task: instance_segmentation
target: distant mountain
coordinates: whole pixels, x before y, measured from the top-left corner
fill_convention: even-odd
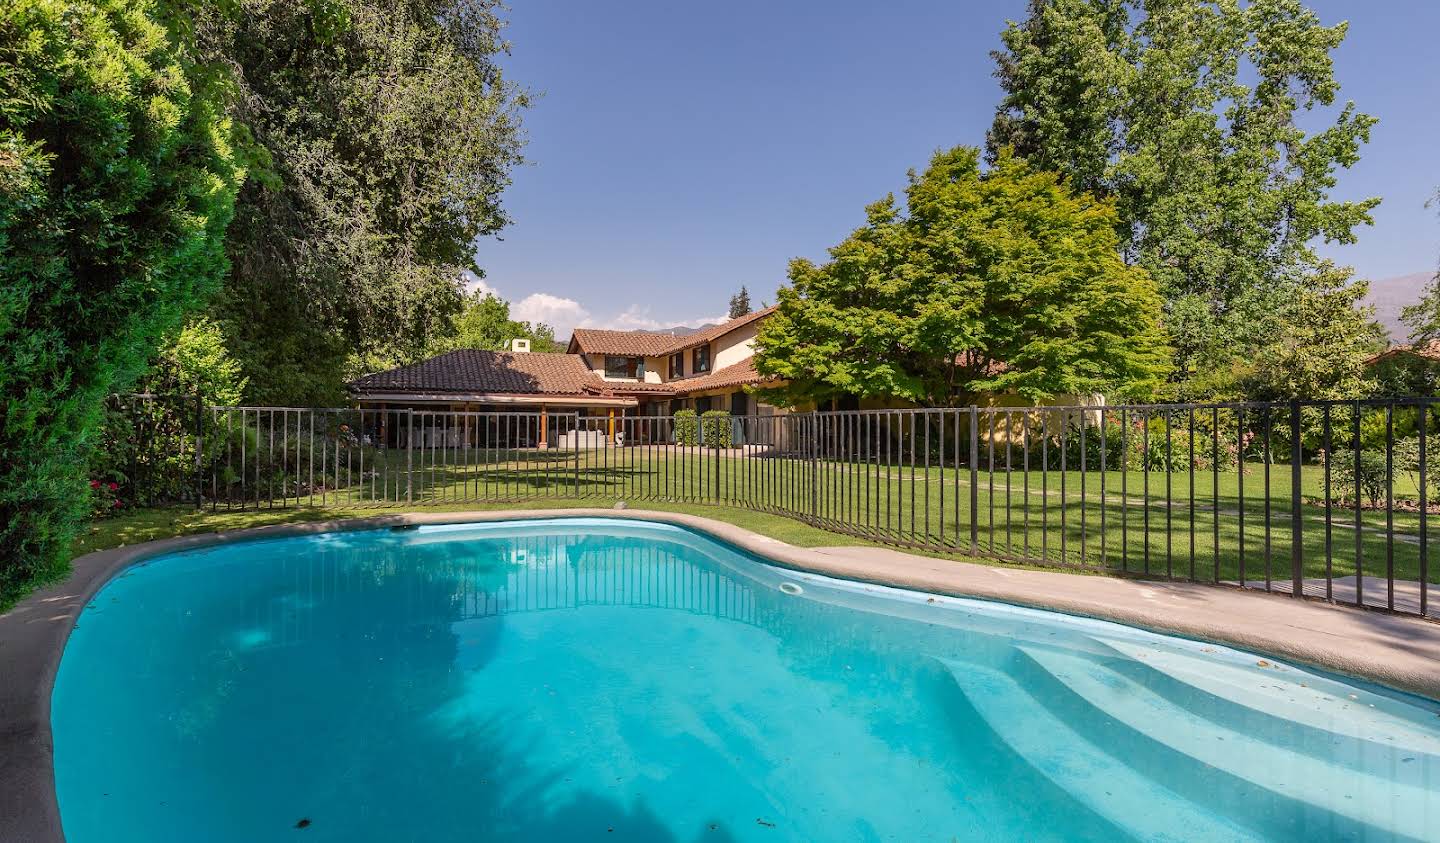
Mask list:
[[[1393,343],[1404,343],[1408,338],[1408,331],[1400,320],[1401,311],[1406,306],[1416,303],[1420,298],[1426,285],[1434,276],[1434,272],[1419,272],[1406,275],[1371,281],[1369,293],[1363,303],[1375,306],[1377,321],[1388,330]]]
[[[713,326],[709,324],[693,327],[679,326],[668,328],[663,328],[646,331],[646,333],[650,333],[679,336],[684,336],[692,334]]]

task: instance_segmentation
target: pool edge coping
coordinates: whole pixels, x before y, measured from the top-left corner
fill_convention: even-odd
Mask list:
[[[0,676],[28,677],[30,681],[0,682],[0,839],[64,843],[54,780],[50,701],[59,663],[77,616],[98,591],[127,568],[151,558],[175,552],[246,541],[400,526],[599,517],[666,523],[692,529],[781,567],[854,581],[961,597],[970,597],[1106,620],[1154,631],[1222,644],[1440,700],[1440,623],[1271,594],[1199,584],[1138,580],[996,566],[916,555],[874,546],[801,548],[734,525],[695,515],[639,509],[572,508],[568,509],[407,513],[265,526],[168,538],[87,553],[75,559],[69,578],[29,595],[0,618]]]

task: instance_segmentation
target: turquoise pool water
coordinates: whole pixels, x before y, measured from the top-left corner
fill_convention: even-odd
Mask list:
[[[71,841],[508,841],[1397,840],[1440,839],[1440,706],[1218,647],[1062,615],[866,586],[785,571],[678,527],[605,519],[555,520],[335,534],[239,544],[155,559],[112,581],[82,614],[61,662],[53,697],[56,779],[65,832]]]

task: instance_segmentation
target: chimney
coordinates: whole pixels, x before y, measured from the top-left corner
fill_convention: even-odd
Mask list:
[[[521,339],[517,338],[511,340],[509,344],[510,350],[515,353],[527,353],[531,351],[531,343],[529,339]]]

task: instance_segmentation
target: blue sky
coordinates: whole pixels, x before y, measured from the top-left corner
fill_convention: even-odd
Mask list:
[[[905,170],[922,165],[936,148],[982,143],[999,95],[989,56],[1007,19],[1022,16],[1024,0],[960,3],[949,0],[896,0],[881,4],[832,0],[708,3],[638,0],[609,4],[555,0],[514,0],[508,34],[515,47],[506,67],[513,78],[542,96],[526,116],[529,163],[518,170],[504,202],[515,222],[499,238],[479,241],[477,255],[490,287],[513,303],[516,317],[551,322],[562,337],[575,325],[646,328],[712,321],[743,282],[757,303],[772,298],[792,256],[817,258],[863,220],[863,204],[903,187]],[[1383,196],[1374,227],[1361,231],[1359,244],[1326,252],[1374,279],[1432,270],[1440,253],[1440,216],[1423,204],[1440,183],[1440,59],[1431,42],[1440,28],[1440,4],[1425,0],[1310,0],[1324,22],[1351,21],[1350,36],[1336,57],[1342,95],[1381,119],[1359,165],[1341,175],[1338,197]]]

